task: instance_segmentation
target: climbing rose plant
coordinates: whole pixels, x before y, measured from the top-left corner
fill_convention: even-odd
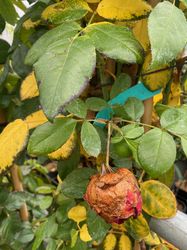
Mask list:
[[[182,154],[187,157],[187,107],[182,94],[186,91],[185,53],[184,49],[187,41],[186,1],[172,1],[114,0],[26,0],[31,5],[27,8],[22,1],[0,0],[0,33],[3,32],[7,23],[15,26],[12,45],[0,38],[0,187],[0,249],[20,249],[75,250],[98,249],[111,250],[116,249],[129,250],[135,247],[145,245],[151,249],[176,249],[153,232],[149,226],[150,217],[165,219],[174,217],[176,213],[176,200],[170,188],[173,183],[174,165],[177,155],[177,148],[182,149]],[[21,18],[16,14],[18,9],[25,13]]]

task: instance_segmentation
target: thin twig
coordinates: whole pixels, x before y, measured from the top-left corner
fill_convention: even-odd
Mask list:
[[[19,192],[23,192],[23,186],[19,176],[19,168],[15,163],[11,168],[10,170],[12,178],[14,189],[14,190]],[[29,219],[29,215],[26,203],[25,203],[21,206],[20,211],[20,216],[23,222],[24,221],[28,221]]]
[[[109,121],[108,124],[108,130],[107,141],[106,156],[106,167],[109,168],[110,168],[109,164],[110,150],[110,144],[111,130],[111,121]]]
[[[143,170],[139,178],[138,182],[141,183],[145,174],[145,171]]]

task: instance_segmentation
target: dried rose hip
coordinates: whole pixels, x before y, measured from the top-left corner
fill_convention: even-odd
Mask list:
[[[113,223],[114,222],[120,224],[126,219],[132,216],[137,217],[141,213],[142,209],[142,200],[141,195],[136,179],[132,173],[127,169],[123,168],[119,168],[115,173],[109,173],[102,175],[97,174],[97,175],[92,176],[91,180],[88,185],[86,193],[84,198],[97,213],[102,217],[109,223]]]

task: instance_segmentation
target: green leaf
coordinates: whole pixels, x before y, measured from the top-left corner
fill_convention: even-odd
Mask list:
[[[53,239],[49,239],[46,250],[56,250],[57,248],[57,244],[55,240]]]
[[[171,187],[173,185],[174,181],[175,170],[174,165],[167,171],[167,172],[160,176],[159,176],[158,180],[169,187]]]
[[[32,250],[37,250],[41,244],[43,240],[45,237],[45,232],[47,228],[47,221],[41,224],[40,225],[37,229],[35,233],[35,239],[32,246]]]
[[[10,47],[9,43],[2,39],[0,39],[0,64],[4,64],[6,61],[8,55],[8,51]]]
[[[70,156],[66,159],[59,161],[58,162],[57,169],[58,167],[58,173],[60,177],[62,180],[75,169],[78,167],[80,160],[80,150],[78,146],[76,146],[73,150]]]
[[[25,203],[27,197],[26,193],[22,192],[14,192],[16,193],[11,193],[8,195],[8,199],[6,199],[4,206],[4,207],[10,211],[14,211],[18,209],[20,209],[20,208],[23,204],[24,203]]]
[[[43,155],[50,153],[58,149],[59,148],[67,141],[74,130],[76,125],[76,121],[70,118],[58,118],[52,123],[48,122],[36,128],[32,134],[29,140],[28,147],[28,151],[30,154]]]
[[[132,83],[131,79],[129,75],[125,73],[121,73],[116,79],[113,85],[112,86],[110,93],[110,99],[112,99],[122,92],[130,87]]]
[[[134,239],[139,241],[141,240],[148,235],[149,235],[150,231],[149,226],[146,220],[142,214],[135,219],[133,218],[128,219],[124,224],[127,231],[131,236]]]
[[[144,106],[142,102],[138,99],[134,97],[129,97],[127,101],[125,102],[124,106],[124,110],[128,118],[135,121],[140,119],[142,116],[144,112]]]
[[[73,248],[76,244],[78,237],[78,235],[79,231],[75,229],[72,229],[70,235],[71,233],[71,248]]]
[[[186,157],[187,157],[187,136],[185,137],[181,137],[181,142],[182,148]]]
[[[2,33],[5,28],[6,23],[5,22],[4,18],[0,15],[0,35]]]
[[[55,236],[57,238],[61,240],[66,240],[70,241],[71,240],[70,233],[71,229],[73,228],[77,228],[76,224],[72,221],[70,220],[65,221],[63,224],[59,224],[58,230]]]
[[[60,109],[66,104],[73,99],[81,94],[87,85],[88,81],[91,79],[93,71],[95,67],[96,59],[95,49],[92,44],[91,40],[84,36],[83,36],[70,40],[69,39],[63,40],[54,44],[48,49],[47,53],[42,56],[38,62],[34,65],[37,79],[40,83],[39,87],[40,93],[40,101],[46,115],[51,119],[58,114]],[[51,67],[49,67],[49,62],[50,60]]]
[[[144,182],[140,185],[143,202],[143,209],[145,212],[153,217],[160,219],[166,219],[175,216],[177,208],[176,207],[176,200],[174,195],[170,189],[165,185],[161,183],[158,181],[153,180],[149,180],[149,181]]]
[[[149,36],[151,44],[152,58],[152,62],[151,66],[154,67],[163,66],[161,65],[167,64],[174,60],[183,49],[185,47],[187,40],[187,26],[186,19],[182,11],[173,4],[168,1],[163,1],[165,2],[160,3],[154,8],[149,17],[148,22],[148,26]]]
[[[76,205],[75,201],[72,199],[65,199],[60,207],[59,206],[56,212],[56,218],[59,224],[62,224],[68,219],[67,214],[70,209]]]
[[[18,16],[14,6],[11,1],[12,0],[0,0],[0,13],[1,15],[6,21],[7,22],[12,25],[14,25],[16,22]]]
[[[139,125],[134,124],[130,124],[128,125],[127,125],[121,128],[121,130],[123,134],[124,138],[131,139],[135,139],[141,136],[141,134],[142,136],[144,132],[144,128],[142,127],[137,126]]]
[[[107,22],[100,22],[102,23],[97,23],[89,25],[85,30],[85,31],[90,37],[95,45],[97,50],[103,54],[113,59],[119,60],[123,62],[130,63],[142,63],[143,55],[143,49],[139,43],[135,38],[132,32],[128,29],[124,27],[115,25]]]
[[[87,222],[89,234],[90,234],[93,240],[98,241],[102,241],[106,235],[108,231],[111,226],[112,225],[108,224],[98,215],[93,210],[89,209],[87,217]]]
[[[168,109],[162,113],[160,121],[162,127],[171,132],[175,133],[179,135],[187,134],[187,114],[186,110],[185,110],[181,108],[171,108],[173,109]]]
[[[88,154],[88,155],[92,156],[97,157],[101,151],[101,141],[97,131],[93,125],[89,122],[88,121],[84,121],[84,122],[81,129],[81,142],[83,146],[83,147]]]
[[[31,224],[29,222],[25,222],[22,224],[22,228],[23,227],[21,231],[16,233],[16,241],[18,241],[20,243],[25,244],[32,241],[34,237],[34,233],[33,233]]]
[[[50,196],[43,196],[40,200],[39,205],[40,209],[44,210],[50,207],[53,201],[53,198]]]
[[[63,37],[63,40],[69,38],[74,37],[79,30],[80,30],[80,26],[76,23],[65,23],[47,32],[36,41],[29,51],[26,57],[25,62],[27,64],[32,65],[45,53],[49,46],[55,42],[60,41]]]
[[[52,5],[51,4],[46,10],[47,13],[48,11],[47,9],[54,9],[53,13],[47,17],[48,20],[54,24],[59,24],[63,22],[75,21],[80,19],[84,17],[88,12],[88,11],[92,11],[89,7],[88,3],[86,1],[82,0],[63,0],[65,1]],[[43,14],[44,19],[46,19],[45,14],[45,10]]]
[[[54,192],[52,191],[56,191],[55,190],[54,186],[50,185],[42,185],[44,186],[40,186],[35,189],[35,192],[41,194],[50,194]]]
[[[65,108],[68,112],[73,114],[78,117],[82,118],[86,118],[87,112],[87,108],[86,104],[80,99],[78,98],[74,100],[69,103]]]
[[[180,2],[182,2],[185,6],[186,8],[187,6],[187,0],[180,0]]]
[[[86,99],[86,104],[89,110],[95,111],[99,111],[104,108],[108,106],[108,103],[103,99],[96,97],[91,97]]]
[[[32,246],[32,250],[38,250],[42,242],[45,238],[49,238],[50,237],[56,233],[58,228],[58,224],[55,221],[55,216],[52,216],[50,217],[38,227],[35,233],[35,239]]]
[[[138,158],[138,149],[140,142],[140,138],[135,139],[131,140],[133,139],[127,139],[126,137],[126,141],[128,145],[132,152],[133,156],[134,159],[139,166],[141,165]]]
[[[23,78],[25,78],[32,70],[32,68],[24,63],[25,58],[28,51],[28,47],[23,44],[19,45],[14,51],[12,55],[12,66],[14,70],[17,74]]]
[[[176,146],[174,141],[172,137],[168,133],[161,130],[162,129],[155,128],[143,135],[138,148],[138,157],[142,167],[150,176],[154,178],[158,177],[166,172],[170,169],[174,162],[176,157]]]
[[[63,182],[62,187],[62,191],[65,196],[72,198],[78,198],[76,199],[82,198],[86,191],[87,186],[89,181],[89,179],[92,175],[96,173],[94,169],[84,168],[80,169],[77,169],[71,172],[66,178]]]

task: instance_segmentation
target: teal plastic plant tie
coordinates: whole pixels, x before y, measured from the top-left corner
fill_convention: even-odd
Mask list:
[[[140,100],[142,100],[142,101],[150,98],[160,93],[161,91],[161,89],[155,91],[151,91],[145,87],[145,85],[141,82],[138,83],[138,84],[124,91],[108,102],[109,106],[115,105],[117,104],[122,105],[126,102],[129,97],[135,97]],[[96,119],[99,119],[110,120],[112,116],[113,112],[113,111],[112,107],[109,107],[105,108],[96,114]],[[95,123],[93,124],[104,128],[105,124],[97,122],[93,122]]]

